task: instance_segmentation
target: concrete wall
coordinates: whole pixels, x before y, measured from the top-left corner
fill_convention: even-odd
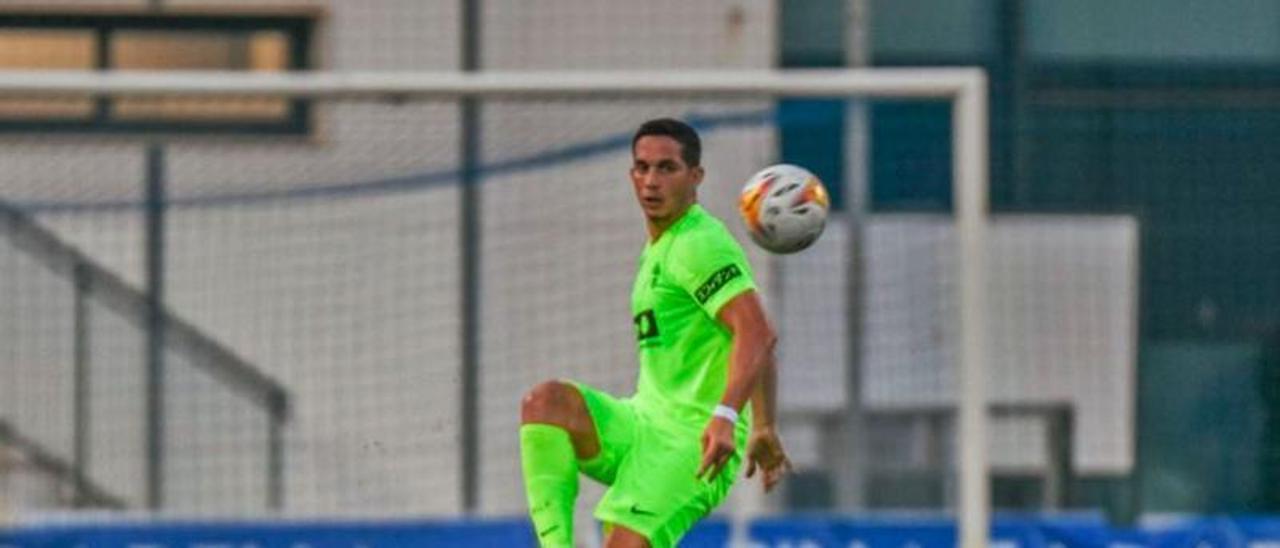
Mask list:
[[[458,108],[451,102],[388,104],[346,100],[316,104],[318,132],[308,139],[179,140],[166,144],[167,191],[176,205],[168,212],[165,294],[173,310],[289,388],[295,410],[287,432],[287,514],[449,515],[460,510],[458,386],[459,364],[458,194],[451,181],[394,192],[369,191],[387,179],[445,173],[457,168]],[[571,376],[620,392],[628,389],[635,369],[625,297],[643,235],[626,180],[629,155],[621,149],[561,165],[507,173],[487,179],[484,187],[481,507],[487,513],[511,513],[523,507],[514,442],[519,394],[539,379]],[[773,63],[773,3],[762,1],[667,2],[485,2],[481,64],[492,69],[578,69],[766,67]],[[459,3],[415,0],[256,2],[173,1],[165,6],[272,6],[320,8],[323,18],[315,49],[322,68],[338,70],[455,70],[459,64]],[[18,138],[0,147],[0,197],[17,203],[94,204],[140,201],[147,142],[128,138]],[[499,103],[485,105],[481,120],[485,163],[527,157],[556,147],[625,135],[646,117],[760,108],[761,104],[701,104],[680,100],[599,104]],[[38,220],[137,287],[143,287],[142,211],[124,206],[113,210],[37,212]],[[709,178],[703,197],[723,218],[731,214],[738,182],[771,158],[771,131],[762,126],[707,135]],[[224,513],[241,490],[219,486],[244,475],[245,459],[229,457],[170,472],[209,478],[172,488],[175,511]],[[213,451],[194,430],[170,428],[172,451]],[[263,194],[323,187],[342,188],[318,198],[264,199]],[[174,379],[192,390],[189,401],[219,399],[196,379]],[[63,333],[47,331],[30,337],[58,345]],[[256,196],[232,203],[203,201],[227,195]],[[207,401],[186,414],[216,413]],[[137,459],[131,443],[119,453]]]

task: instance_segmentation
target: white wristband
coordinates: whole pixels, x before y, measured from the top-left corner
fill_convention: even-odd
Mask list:
[[[713,417],[720,417],[725,419],[734,424],[738,423],[739,414],[736,410],[729,406],[718,404],[713,411]]]

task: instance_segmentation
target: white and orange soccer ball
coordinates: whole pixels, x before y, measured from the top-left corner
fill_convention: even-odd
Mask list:
[[[829,197],[824,185],[814,174],[803,168],[789,164],[777,164],[761,170],[751,177],[745,185],[739,199],[739,207],[742,218],[753,241],[770,252],[782,254],[794,253],[809,247],[823,232],[829,208]]]

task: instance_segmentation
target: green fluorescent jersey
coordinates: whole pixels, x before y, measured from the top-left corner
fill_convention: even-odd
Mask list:
[[[632,309],[636,331],[640,370],[634,402],[651,416],[670,419],[679,424],[702,429],[722,397],[727,383],[733,334],[716,318],[720,308],[734,297],[755,287],[752,272],[742,249],[722,222],[695,204],[656,240],[648,242],[642,254],[632,294]],[[740,430],[748,425],[749,418],[748,406],[743,416],[748,418],[739,423]]]

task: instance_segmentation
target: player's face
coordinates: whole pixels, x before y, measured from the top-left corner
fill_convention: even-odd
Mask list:
[[[681,156],[682,145],[672,137],[649,135],[636,140],[633,152],[633,163],[630,174],[636,196],[640,206],[650,223],[662,228],[669,226],[695,201],[697,185],[702,181],[703,171],[700,166],[689,167]]]

